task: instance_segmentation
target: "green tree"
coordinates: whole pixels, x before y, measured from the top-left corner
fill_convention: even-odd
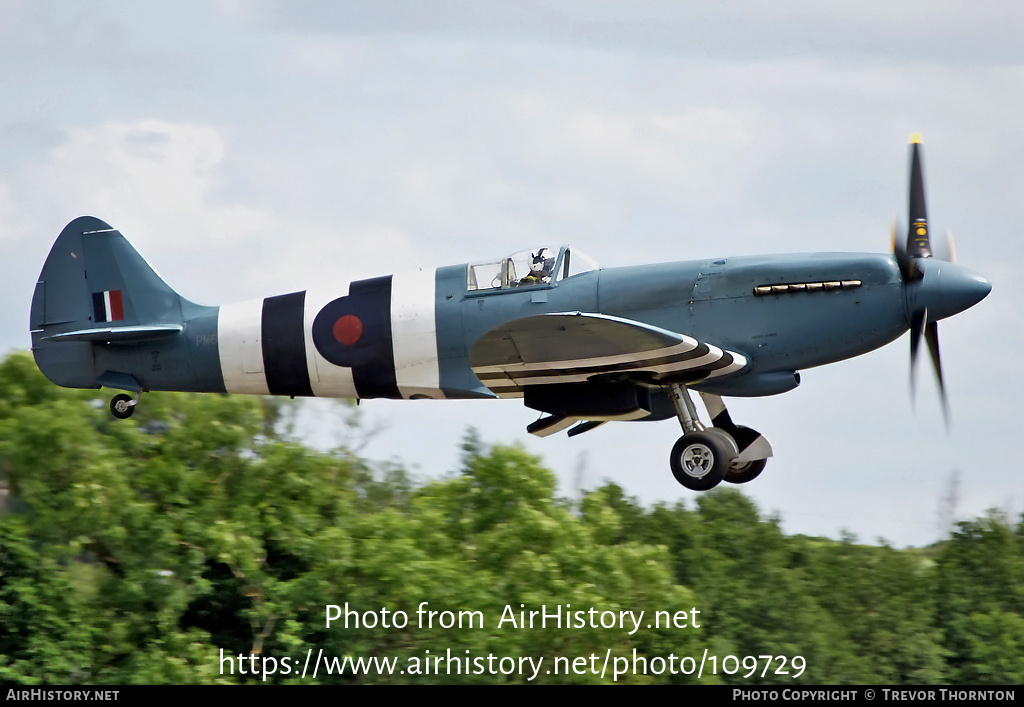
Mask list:
[[[810,590],[834,621],[838,631],[850,642],[851,659],[846,664],[847,673],[843,681],[874,684],[938,684],[946,679],[942,634],[934,627],[935,586],[932,562],[920,552],[909,550],[900,551],[887,546],[869,546],[857,544],[849,537],[838,543],[804,539],[798,557],[810,584]]]
[[[990,511],[984,518],[961,522],[942,548],[937,561],[937,623],[944,632],[952,679],[959,683],[1019,684],[1024,678],[1024,589],[1024,539],[1019,525],[1015,530],[1001,513]]]
[[[472,431],[464,440],[461,474],[417,485],[400,466],[368,462],[345,445],[326,453],[307,448],[293,435],[294,405],[246,396],[149,394],[139,415],[121,422],[110,418],[104,393],[58,389],[43,378],[28,355],[14,354],[0,362],[0,486],[12,494],[0,519],[0,680],[17,683],[230,683],[263,681],[239,656],[287,657],[298,667],[306,655],[395,658],[400,674],[320,669],[316,682],[528,682],[518,668],[509,674],[438,670],[427,659],[494,657],[544,659],[534,682],[609,682],[612,675],[570,670],[573,659],[608,658],[612,666],[627,668],[619,682],[693,682],[695,675],[669,674],[651,661],[707,654],[719,658],[719,670],[702,681],[793,683],[1017,683],[1024,678],[1024,523],[1014,528],[997,513],[964,524],[937,548],[900,550],[825,539],[785,536],[777,518],[764,518],[750,500],[732,488],[701,495],[692,509],[681,502],[647,509],[614,483],[586,495],[577,508],[556,496],[555,474],[519,447],[488,446]],[[808,668],[799,678],[774,672],[749,679],[720,670],[725,656],[803,656]],[[645,611],[643,625],[636,631],[590,625],[590,608],[598,612]],[[520,612],[584,611],[582,624],[522,626]],[[700,629],[656,626],[654,613],[699,610]],[[346,606],[357,614],[326,626],[326,605]],[[279,671],[268,682],[312,682]],[[386,620],[405,611],[409,624]]]
[[[0,515],[0,682],[35,684],[75,682],[88,674],[87,657],[91,629],[79,604],[78,594],[66,576],[51,559],[42,556],[32,548],[21,519]]]

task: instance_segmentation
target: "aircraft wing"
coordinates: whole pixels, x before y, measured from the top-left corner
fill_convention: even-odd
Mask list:
[[[685,335],[636,321],[596,313],[566,312],[531,316],[507,322],[486,333],[470,349],[470,365],[481,382],[498,395],[512,397],[522,395],[524,386],[583,382],[594,379],[632,379],[654,383],[676,381],[689,383],[739,372],[747,366],[747,359],[741,354],[725,350]]]

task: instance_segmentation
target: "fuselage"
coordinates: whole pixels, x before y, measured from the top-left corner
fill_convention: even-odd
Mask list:
[[[485,290],[468,289],[466,264],[352,282],[345,291],[304,291],[218,307],[193,307],[180,335],[145,347],[109,345],[95,348],[95,372],[120,371],[134,376],[145,389],[356,398],[467,398],[494,397],[469,368],[469,350],[478,338],[495,327],[521,317],[554,312],[599,312],[679,332],[746,355],[750,365],[739,375],[707,384],[711,391],[726,395],[765,395],[793,388],[793,372],[853,357],[889,343],[908,329],[902,284],[895,260],[883,254],[827,254],[752,256],[592,270],[548,284]]]

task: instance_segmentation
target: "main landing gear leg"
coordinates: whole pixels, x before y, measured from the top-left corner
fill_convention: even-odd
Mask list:
[[[684,433],[674,446],[670,458],[672,473],[679,483],[689,489],[702,491],[713,488],[723,481],[736,484],[749,482],[761,473],[772,454],[771,444],[760,433],[748,427],[736,425],[732,420],[721,397],[713,394],[700,393],[713,425],[709,427],[702,425],[686,385],[675,383],[664,387],[672,402]]]
[[[121,419],[126,419],[132,416],[141,396],[141,390],[136,393],[135,398],[123,393],[119,394],[113,397],[110,403],[110,410],[114,417]]]
[[[673,446],[670,458],[670,465],[674,476],[679,483],[688,489],[701,491],[713,488],[723,480],[732,462],[738,455],[737,445],[731,436],[717,428],[705,428],[699,419],[693,402],[685,385],[676,383],[665,386],[685,434]]]

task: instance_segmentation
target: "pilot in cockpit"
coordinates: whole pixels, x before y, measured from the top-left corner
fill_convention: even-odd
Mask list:
[[[553,251],[547,247],[543,247],[531,254],[530,269],[530,273],[519,281],[520,286],[526,285],[547,284],[551,282],[551,277],[555,259],[555,255]]]

